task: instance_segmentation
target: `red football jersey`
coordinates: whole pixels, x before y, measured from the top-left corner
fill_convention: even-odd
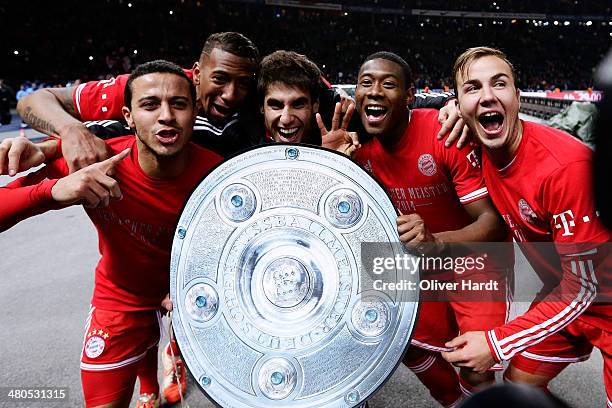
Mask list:
[[[125,86],[130,74],[124,74],[106,80],[92,81],[84,83],[75,88],[73,92],[73,103],[82,121],[113,119],[123,120],[122,108],[124,105],[124,94]],[[191,69],[184,69],[184,71],[191,80],[193,73]]]
[[[138,163],[138,153],[135,136],[125,136],[106,141],[114,155],[129,147],[132,148],[130,156],[116,166],[114,177],[119,183],[124,199],[112,202],[104,208],[86,210],[98,232],[101,258],[96,268],[95,283],[92,305],[104,310],[129,311],[159,309],[162,300],[169,291],[169,276],[170,252],[176,224],[185,200],[203,176],[223,159],[214,153],[190,143],[189,164],[186,171],[178,177],[169,179],[156,179],[145,174]],[[39,180],[42,174],[50,178],[59,178],[68,174],[66,161],[62,157],[35,173],[29,175],[12,184],[11,188],[22,188],[25,183]],[[48,208],[52,201],[50,191],[53,182],[42,181],[39,193],[34,195],[30,200],[18,199],[19,203],[33,207],[39,212]]]
[[[601,243],[610,242],[611,234],[599,222],[594,203],[591,173],[592,151],[578,140],[558,130],[529,122],[523,121],[523,136],[515,157],[509,165],[500,170],[483,154],[483,174],[493,202],[513,234],[516,241],[520,243],[527,258],[549,291],[546,298],[532,307],[530,311],[503,326],[488,332],[489,345],[499,361],[505,360],[528,347],[543,340],[549,335],[562,329],[579,316],[596,326],[609,329],[612,308],[605,304],[592,304],[596,297],[597,289],[605,291],[606,279],[609,285],[609,258]],[[526,244],[530,242],[555,242],[550,248]],[[559,286],[551,287],[551,282]]]
[[[432,233],[459,229],[474,222],[461,205],[486,197],[488,193],[482,177],[478,158],[475,151],[470,147],[459,150],[455,147],[446,148],[436,138],[440,126],[437,120],[438,111],[427,109],[412,110],[409,124],[404,134],[396,147],[390,151],[385,150],[376,138],[365,144],[356,152],[355,160],[362,165],[384,185],[397,209],[404,214],[419,213]]]

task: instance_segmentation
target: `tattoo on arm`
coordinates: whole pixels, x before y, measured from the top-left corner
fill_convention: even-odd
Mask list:
[[[57,132],[52,124],[38,117],[32,110],[31,106],[26,106],[24,110],[23,120],[35,129],[48,134],[56,134]]]
[[[74,87],[69,87],[65,88],[58,89],[56,92],[52,92],[59,101],[67,113],[76,118],[79,118],[79,114],[76,109],[73,99],[72,94],[73,96]]]

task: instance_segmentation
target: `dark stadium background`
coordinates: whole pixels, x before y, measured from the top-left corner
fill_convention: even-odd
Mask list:
[[[64,85],[77,79],[90,80],[127,72],[137,64],[151,59],[166,58],[189,68],[195,61],[205,38],[212,32],[233,30],[242,32],[254,41],[263,55],[278,49],[291,49],[305,54],[319,64],[332,83],[354,83],[356,70],[363,58],[371,52],[383,49],[394,51],[406,58],[413,68],[417,88],[440,88],[449,83],[450,67],[454,57],[469,46],[490,45],[503,49],[517,66],[521,90],[548,89],[586,90],[591,85],[593,69],[611,45],[612,33],[611,2],[591,0],[534,1],[508,0],[437,1],[433,0],[400,1],[378,0],[371,1],[349,0],[298,1],[258,0],[229,1],[201,0],[173,0],[159,1],[137,0],[45,1],[0,1],[0,74],[15,91],[26,81],[55,85]]]

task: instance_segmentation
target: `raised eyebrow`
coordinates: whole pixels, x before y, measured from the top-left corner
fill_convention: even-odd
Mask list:
[[[283,102],[277,99],[273,98],[268,98],[265,102],[266,104],[271,105],[283,105]]]
[[[463,83],[462,86],[463,87],[467,85],[480,85],[481,83],[481,81],[476,79],[470,79],[472,80],[468,80]]]
[[[170,100],[174,102],[177,101],[189,101],[190,99],[189,97],[183,96],[175,96],[170,98]]]
[[[216,74],[226,76],[230,76],[230,75],[227,71],[217,68],[219,69],[216,69],[211,72],[212,74]]]
[[[395,79],[393,80],[399,81],[399,78],[393,74],[390,74],[386,76],[382,79],[384,80],[391,79]]]
[[[495,75],[491,78],[494,81],[503,77],[510,79],[508,78],[510,78],[507,74],[503,73],[499,73]]]
[[[293,102],[294,106],[296,104],[303,104],[307,103],[308,99],[305,97],[299,97]]]
[[[156,96],[145,96],[138,99],[139,104],[141,102],[145,102],[149,101],[154,102],[159,102],[160,100],[160,98]]]

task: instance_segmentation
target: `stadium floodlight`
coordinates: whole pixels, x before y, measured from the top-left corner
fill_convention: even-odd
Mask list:
[[[132,3],[128,3],[128,7],[131,8],[132,7]]]
[[[139,52],[136,50],[137,49],[133,50],[133,54],[137,54]]]
[[[91,61],[94,59],[93,56],[90,55],[88,59]]]
[[[588,20],[590,21],[587,21],[586,24],[587,26],[591,26],[593,24],[592,21]]]
[[[553,23],[556,27],[559,23],[556,19]]]
[[[565,21],[564,24],[564,26],[569,26],[570,24],[570,22],[569,21]]]
[[[14,55],[19,55],[19,51],[18,50],[14,50],[13,54],[14,52]]]

